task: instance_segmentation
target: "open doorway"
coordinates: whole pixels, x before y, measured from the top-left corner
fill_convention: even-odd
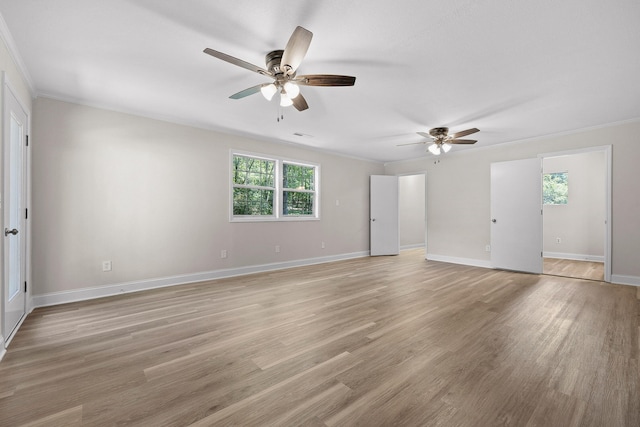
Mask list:
[[[544,274],[600,281],[607,280],[607,271],[608,233],[607,229],[608,193],[607,187],[608,183],[607,151],[600,148],[572,153],[550,154],[543,157],[543,240]]]
[[[401,250],[426,247],[426,181],[426,174],[420,172],[419,174],[403,175],[399,176],[399,223],[400,245]]]

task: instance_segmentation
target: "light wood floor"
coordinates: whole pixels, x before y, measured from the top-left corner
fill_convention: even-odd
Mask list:
[[[582,261],[548,258],[544,258],[543,273],[547,274],[568,277],[604,281],[604,263],[600,262]]]
[[[0,365],[0,426],[105,426],[118,425],[163,426],[301,426],[500,426],[640,426],[639,302],[636,288],[589,281],[523,274],[425,261],[420,249],[392,257],[367,258],[169,288],[35,310],[16,335]]]

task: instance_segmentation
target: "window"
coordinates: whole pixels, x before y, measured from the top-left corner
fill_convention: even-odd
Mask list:
[[[568,172],[559,172],[557,173],[547,173],[543,174],[543,205],[566,205],[568,202]]]
[[[300,219],[318,219],[318,189],[319,165],[243,153],[234,152],[231,156],[231,221],[266,221]]]
[[[313,215],[314,211],[315,193],[315,167],[311,166],[283,162],[283,204],[282,215]]]
[[[273,215],[273,205],[275,189],[275,161],[266,159],[254,158],[245,156],[233,155],[233,215],[250,216],[254,216]]]

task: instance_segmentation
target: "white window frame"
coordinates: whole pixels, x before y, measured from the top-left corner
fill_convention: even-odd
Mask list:
[[[238,150],[230,150],[229,161],[229,222],[259,222],[288,221],[315,221],[320,219],[320,165],[316,163],[298,160],[276,156]],[[233,197],[235,185],[233,179],[233,159],[236,155],[275,162],[275,182],[273,215],[234,215]],[[314,194],[313,211],[313,215],[283,215],[283,173],[285,163],[301,166],[314,167],[314,190],[304,190],[286,189]]]

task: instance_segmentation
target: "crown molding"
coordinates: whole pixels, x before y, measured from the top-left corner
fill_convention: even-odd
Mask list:
[[[0,12],[0,37],[6,46],[11,58],[22,75],[22,77],[26,84],[33,98],[35,98],[37,94],[34,83],[27,68],[24,63],[12,35],[2,14]]]

